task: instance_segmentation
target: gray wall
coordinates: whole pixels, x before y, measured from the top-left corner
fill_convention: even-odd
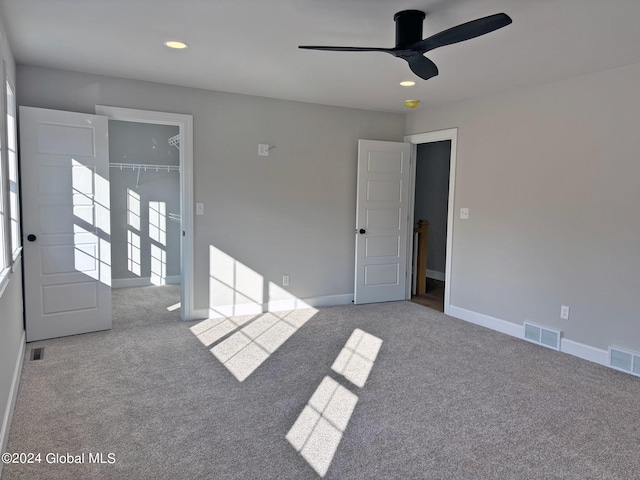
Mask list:
[[[142,278],[148,279],[151,274],[151,247],[152,241],[149,235],[149,201],[166,202],[166,213],[180,214],[180,172],[155,171],[141,172],[139,185],[136,186],[138,175],[137,170],[110,168],[111,205],[112,279],[116,280]],[[111,163],[126,163],[160,165],[179,165],[179,150],[168,144],[168,139],[178,134],[178,126],[150,124],[109,120],[109,155]],[[131,229],[141,237],[141,275],[136,275],[128,269],[128,245],[127,232],[130,228],[127,221],[127,189],[134,190],[140,197],[140,230]],[[180,276],[180,224],[169,220],[166,216],[166,245],[155,244],[166,252],[166,276]]]
[[[424,219],[429,220],[427,269],[440,274],[436,278],[444,279],[446,260],[447,219],[451,142],[450,140],[417,145],[417,149],[414,215],[414,226],[420,220]],[[435,275],[431,271],[429,276]]]
[[[19,354],[24,341],[22,287],[22,277],[20,264],[18,264],[16,273],[11,274],[10,280],[5,290],[0,297],[0,416],[0,425],[2,424],[6,411],[9,407],[11,399],[11,389],[16,366],[20,359]],[[0,438],[0,447],[2,442],[6,439]],[[0,464],[0,474],[3,468]]]
[[[469,220],[461,220],[455,214],[452,263],[451,303],[456,306],[518,324],[526,320],[561,329],[566,338],[602,349],[612,344],[640,351],[640,329],[638,323],[640,280],[640,217],[634,207],[640,203],[640,160],[640,136],[637,131],[640,124],[640,65],[633,65],[482,99],[440,107],[433,107],[411,114],[407,120],[407,133],[415,133],[458,127],[458,150],[456,176],[455,208],[469,207]],[[570,306],[570,320],[559,318],[561,304]]]
[[[10,275],[6,289],[0,295],[0,424],[6,429],[10,426],[3,424],[5,415],[10,405],[11,399],[11,389],[16,365],[20,360],[19,354],[24,344],[22,285],[21,265],[17,263],[16,272]],[[7,78],[15,80],[15,63],[6,39],[3,27],[0,23],[0,41],[2,58],[5,62]],[[4,447],[3,443],[7,438],[0,438],[0,447]],[[0,474],[2,470],[2,464],[0,464]],[[5,430],[6,436],[9,431]]]
[[[207,308],[209,297],[209,246],[213,246],[259,274],[265,282],[281,283],[284,272],[290,274],[291,285],[286,289],[298,298],[352,294],[354,279],[354,236],[357,142],[359,138],[395,141],[402,141],[406,121],[403,115],[324,106],[194,89],[26,66],[18,66],[18,100],[20,105],[93,113],[96,104],[189,114],[194,115],[194,201],[205,203],[205,216],[195,216],[195,308]],[[258,157],[257,143],[276,145],[269,157]]]

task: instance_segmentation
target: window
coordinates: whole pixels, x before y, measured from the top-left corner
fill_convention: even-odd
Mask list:
[[[6,83],[6,104],[7,108],[6,115],[7,141],[6,149],[7,153],[9,193],[9,205],[11,248],[12,260],[15,260],[20,253],[21,245],[20,218],[19,193],[18,168],[17,143],[16,101],[14,92],[8,80]]]
[[[19,183],[19,169],[17,153],[17,124],[16,117],[17,105],[14,88],[7,74],[5,63],[0,58],[0,79],[5,80],[5,91],[0,90],[0,296],[9,281],[9,272],[20,255],[21,247]]]
[[[5,165],[6,165],[4,152],[2,151],[5,146],[0,143],[0,170],[0,288],[4,282],[6,272],[5,270],[8,265],[8,247],[8,239],[6,235],[6,216],[5,216],[7,209],[5,193],[5,178],[6,172]],[[3,126],[1,121],[0,123],[0,127]],[[2,139],[1,134],[0,139]]]

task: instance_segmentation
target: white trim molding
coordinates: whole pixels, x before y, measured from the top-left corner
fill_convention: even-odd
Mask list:
[[[610,367],[608,360],[608,351],[600,349],[584,344],[563,338],[562,337],[560,351],[604,366]]]
[[[180,177],[181,187],[181,227],[182,231],[181,244],[181,320],[191,320],[199,318],[194,311],[194,206],[193,195],[194,191],[193,166],[193,119],[192,115],[142,110],[108,106],[96,105],[96,114],[106,116],[110,119],[135,122],[178,126],[181,137],[180,160],[181,173]]]
[[[115,289],[123,288],[142,287],[151,286],[156,284],[151,282],[151,277],[135,277],[137,278],[132,278],[112,279],[112,288]],[[165,285],[179,285],[181,279],[179,275],[172,275],[166,277],[165,281]]]
[[[269,302],[267,306],[268,311],[283,311],[310,308],[328,307],[330,306],[345,305],[353,303],[354,298],[354,294],[344,294],[342,295],[332,295],[299,299],[296,298],[292,299],[278,300]]]
[[[332,295],[316,297],[312,297],[304,299],[303,300],[312,307],[325,307],[343,305],[348,305],[353,303],[354,299],[354,294],[340,294],[338,295]]]
[[[193,315],[194,315],[192,320],[201,320],[209,318],[209,309],[197,309],[193,310]]]
[[[465,321],[497,331],[517,338],[522,339],[523,335],[523,326],[483,314],[455,306],[451,305],[450,306],[448,315]]]
[[[23,364],[25,355],[26,345],[26,332],[23,331],[20,342],[20,346],[16,360],[7,404],[3,416],[2,425],[0,431],[0,453],[4,453],[6,450],[11,423],[16,402]],[[0,476],[1,478],[3,464],[0,461]]]
[[[270,312],[286,311],[353,304],[354,294],[341,294],[339,295],[332,295],[299,299],[295,298],[270,301],[266,304],[260,305],[256,303],[249,303],[241,304],[212,306],[208,309],[202,309],[195,311],[198,318],[225,318],[242,315],[260,314]]]
[[[523,341],[524,331],[524,326],[451,305],[450,309],[450,316],[515,337]],[[608,351],[574,341],[562,337],[559,351],[598,364],[609,367],[608,360]]]
[[[450,311],[451,306],[450,302],[451,296],[451,269],[453,252],[454,220],[454,210],[456,175],[457,149],[457,141],[458,129],[455,128],[436,131],[409,135],[404,137],[404,141],[413,144],[411,157],[413,162],[410,172],[410,203],[409,212],[410,218],[413,218],[414,212],[415,184],[417,149],[417,145],[427,143],[451,140],[449,179],[448,206],[446,250],[445,275],[444,313],[453,315]],[[413,249],[413,226],[410,222],[408,238],[409,236],[408,255],[412,255]],[[408,286],[406,296],[407,300],[411,298],[411,282],[407,282]],[[413,264],[408,260],[407,265]]]

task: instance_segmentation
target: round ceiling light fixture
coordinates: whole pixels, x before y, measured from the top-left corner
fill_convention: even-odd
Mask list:
[[[404,87],[408,87],[416,85],[414,81],[403,81],[399,83],[401,84],[400,85]]]
[[[413,99],[411,100],[405,100],[404,103],[405,107],[413,109],[417,107],[420,102],[419,100]]]
[[[188,44],[184,43],[184,42],[176,40],[169,40],[165,42],[164,41],[164,45],[170,48],[175,49],[184,49],[188,48]]]

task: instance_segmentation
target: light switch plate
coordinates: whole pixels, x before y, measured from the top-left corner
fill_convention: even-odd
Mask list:
[[[461,208],[460,211],[460,218],[463,219],[468,219],[469,217],[469,208]]]
[[[202,203],[196,203],[196,214],[199,215],[204,215],[204,204]]]
[[[258,155],[261,156],[269,156],[270,148],[271,147],[267,144],[258,144]]]

